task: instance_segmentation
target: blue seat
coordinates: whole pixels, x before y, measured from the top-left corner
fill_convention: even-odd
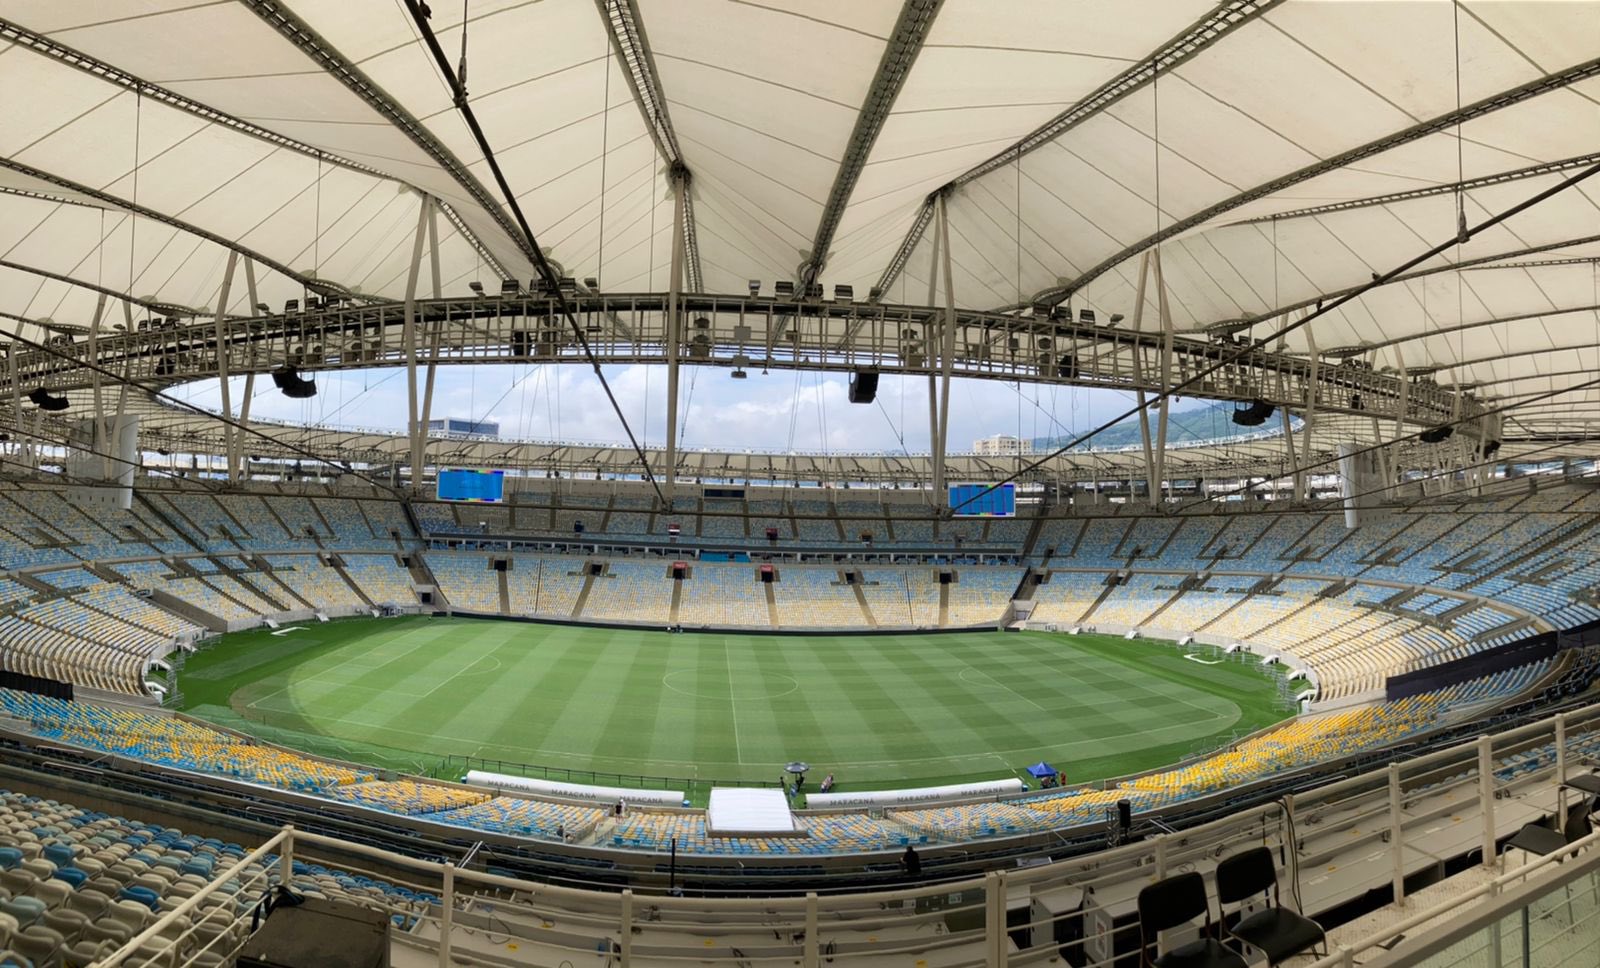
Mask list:
[[[123,888],[119,893],[118,898],[131,900],[148,907],[154,912],[159,910],[159,896],[154,891],[142,886],[130,885]]]
[[[88,879],[87,872],[72,866],[64,866],[58,868],[53,875],[55,879],[61,880],[67,883],[75,890],[82,886]]]
[[[47,908],[44,902],[31,896],[20,896],[0,901],[0,913],[8,914],[16,919],[20,927],[26,927],[42,918]]]
[[[68,865],[73,861],[74,851],[68,845],[57,843],[51,843],[44,847],[42,853],[43,857],[59,867]]]
[[[0,870],[9,870],[18,866],[23,861],[23,855],[20,849],[13,847],[0,847]]]

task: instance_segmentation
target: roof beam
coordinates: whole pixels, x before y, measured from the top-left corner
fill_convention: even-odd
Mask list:
[[[169,316],[189,317],[197,314],[195,309],[171,303],[134,297],[121,291],[48,270],[0,258],[0,268],[23,272],[66,284],[138,306],[152,312],[162,313]]]
[[[1033,297],[1033,303],[1059,303],[1127,259],[1229,211],[1324,174],[1344,168],[1371,157],[1497,111],[1600,75],[1600,58],[1595,58],[1498,93],[1304,167],[1236,194],[1172,223],[1117,252],[1064,285],[1044,289]]]
[[[1363,352],[1375,350],[1436,337],[1448,336],[1457,333],[1499,325],[1549,317],[1557,317],[1575,313],[1600,312],[1600,305],[1587,305],[1498,316],[1487,319],[1459,323],[1449,326],[1441,326],[1365,344],[1360,347]],[[1347,348],[1333,347],[1323,351],[1331,354],[1341,352]],[[1421,369],[1425,364],[1419,364],[1414,368]]]
[[[331,291],[366,301],[384,301],[374,297],[362,295],[331,281],[307,276],[268,256],[192,224],[122,198],[9,158],[0,157],[0,168],[8,169],[55,186],[68,192],[85,196],[104,206],[121,210],[164,224],[236,252],[293,280],[312,291]],[[52,196],[46,193],[0,188],[0,194],[13,194],[65,204],[85,204],[72,199]]]
[[[1585,167],[1600,162],[1600,152],[1597,152],[1460,181],[1374,196],[1307,207],[1239,221],[1230,225],[1248,225],[1266,223],[1385,205],[1422,198],[1452,194]]]
[[[535,266],[541,263],[540,255],[532,250],[531,243],[466,165],[432,135],[424,124],[394,101],[368,77],[278,0],[240,0],[330,75],[334,77],[404,134],[448,174],[498,225],[512,244]],[[510,278],[510,274],[502,268],[502,278]]]
[[[683,158],[670,118],[649,44],[634,0],[596,0],[596,4],[607,25],[612,46],[627,68],[625,75],[637,106],[661,157],[665,160],[682,195],[683,223],[682,228],[687,292],[703,292],[703,287],[692,190],[692,174]]]
[[[1155,80],[1161,72],[1169,71],[1207,49],[1230,32],[1280,4],[1284,0],[1226,0],[1148,56],[1005,149],[927,195],[904,240],[882,273],[876,288],[884,293],[900,275],[932,219],[935,199],[996,169],[1018,162],[1020,158],[1049,143]]]
[[[827,261],[835,233],[874,145],[915,62],[942,4],[942,0],[905,0],[881,58],[874,77],[859,111],[813,237],[811,249],[800,269],[801,292],[818,278]]]
[[[1542,244],[1508,252],[1496,253],[1415,271],[1394,277],[1387,284],[1401,283],[1428,276],[1460,270],[1510,267],[1495,264],[1529,255],[1580,245],[1600,242],[1600,234]],[[1349,295],[1370,285],[1365,282],[1320,294],[1275,308],[1263,314],[1223,320],[1202,326],[1202,330],[1208,332],[1233,332],[1333,299]],[[1573,260],[1550,260],[1555,264],[1565,264]]]
[[[0,19],[0,40],[6,40],[106,81],[158,101],[166,106],[303,156],[313,157],[331,166],[356,171],[386,180],[399,181],[394,176],[368,165],[333,154],[217,109],[176,92],[137,77],[110,64],[4,19]],[[504,278],[509,276],[502,265],[450,206],[440,202],[440,208],[460,235],[472,245],[490,268]]]

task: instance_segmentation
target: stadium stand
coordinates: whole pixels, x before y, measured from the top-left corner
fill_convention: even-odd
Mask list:
[[[864,622],[863,612],[851,588],[843,582],[838,569],[813,566],[790,566],[780,569],[773,585],[780,626],[794,628],[806,627],[827,628],[859,628]]]
[[[382,605],[408,606],[416,604],[417,599],[410,574],[393,555],[376,555],[354,554],[344,556],[343,561],[346,572],[371,602]]]
[[[625,621],[664,625],[669,619],[673,584],[667,577],[667,565],[665,561],[639,562],[622,560],[610,562],[606,574],[593,579],[582,614],[584,618],[600,621]]]
[[[679,623],[686,625],[707,625],[725,627],[770,627],[766,601],[765,585],[761,583],[754,567],[749,565],[699,563],[693,570],[690,577],[682,582],[682,595],[678,618]]]
[[[426,555],[429,567],[438,583],[438,587],[452,607],[469,612],[498,613],[500,605],[496,573],[490,570],[490,559],[484,554],[436,553]]]

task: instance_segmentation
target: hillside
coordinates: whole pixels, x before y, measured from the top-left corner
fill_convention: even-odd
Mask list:
[[[1227,402],[1214,402],[1182,410],[1174,409],[1170,416],[1167,437],[1169,444],[1176,445],[1231,435],[1252,433],[1255,429],[1236,426],[1231,420],[1233,405]],[[1140,445],[1140,433],[1137,417],[1131,417],[1107,429],[1092,440],[1076,449],[1109,449]],[[1070,436],[1034,438],[1032,442],[1035,453],[1053,450],[1074,439]],[[1278,418],[1273,417],[1262,429],[1276,429]],[[1151,413],[1151,430],[1153,436],[1156,428],[1156,413]]]

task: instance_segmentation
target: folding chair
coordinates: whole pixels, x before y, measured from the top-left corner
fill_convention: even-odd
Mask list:
[[[1211,936],[1211,913],[1203,878],[1198,872],[1188,872],[1164,879],[1142,889],[1138,895],[1137,906],[1140,919],[1140,964],[1157,968],[1248,968],[1245,959]],[[1198,917],[1203,917],[1204,925],[1201,938],[1173,948],[1151,960],[1150,949],[1156,944],[1160,932],[1187,924]]]
[[[1263,952],[1270,965],[1277,965],[1294,956],[1322,944],[1327,955],[1325,932],[1315,921],[1283,906],[1272,850],[1262,845],[1229,857],[1219,864],[1216,875],[1223,928],[1230,936]],[[1227,905],[1243,903],[1259,895],[1267,900],[1267,906],[1251,913],[1237,912],[1231,921],[1225,909]]]

